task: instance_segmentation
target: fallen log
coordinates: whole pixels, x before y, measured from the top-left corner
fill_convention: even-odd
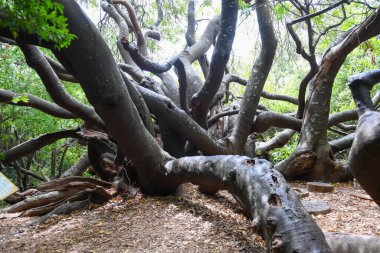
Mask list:
[[[261,159],[252,159],[248,157],[240,156],[230,156],[211,156],[207,157],[201,156],[185,157],[167,162],[163,169],[163,173],[168,177],[183,183],[187,181],[197,185],[220,190],[228,190],[233,196],[237,196],[238,201],[253,219],[252,225],[259,233],[267,243],[268,252],[330,252],[330,249],[326,242],[322,232],[300,202],[297,195],[286,182],[282,175],[276,170],[273,169],[273,165],[268,161]]]
[[[334,233],[324,232],[325,236],[328,243],[333,252],[356,253],[375,253],[380,252],[380,237],[376,236],[361,235],[341,233]]]
[[[116,187],[111,183],[91,178],[77,177],[65,177],[67,178],[57,179],[44,183],[37,187],[37,191],[31,196],[26,197],[25,199],[9,207],[0,210],[0,212],[9,212],[7,213],[23,212],[20,216],[37,216],[46,214],[66,203],[72,203],[76,201],[82,201],[87,200],[96,203],[104,203],[114,196],[117,192]]]

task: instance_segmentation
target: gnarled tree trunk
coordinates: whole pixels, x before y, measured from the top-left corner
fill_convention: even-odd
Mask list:
[[[357,27],[354,28],[347,34],[337,42],[333,42],[324,55],[318,72],[311,82],[310,92],[301,130],[301,139],[296,149],[289,158],[276,165],[276,167],[287,179],[305,179],[314,180],[335,181],[339,180],[342,175],[342,168],[335,160],[330,146],[327,141],[327,132],[329,113],[329,109],[333,83],[338,72],[348,54],[362,42],[380,33],[380,16],[378,8],[370,17]]]

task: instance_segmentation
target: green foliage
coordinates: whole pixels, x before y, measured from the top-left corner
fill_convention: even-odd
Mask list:
[[[289,10],[291,8],[290,3],[286,2],[280,4],[280,3],[275,5],[274,8],[274,13],[275,17],[279,20],[283,20],[286,15],[290,13]]]
[[[2,152],[20,143],[47,133],[52,132],[59,131],[63,129],[72,129],[83,123],[81,120],[65,120],[56,118],[48,115],[38,110],[31,108],[4,104],[0,104],[0,157],[4,155]],[[0,44],[0,87],[20,94],[29,93],[46,100],[52,101],[47,92],[39,77],[34,70],[28,67],[21,51],[18,47]],[[57,148],[57,163],[59,163],[65,145],[65,140],[61,140],[51,145],[47,146],[36,152],[30,169],[39,175],[43,174],[50,177],[50,169],[51,153],[53,148]],[[83,147],[76,144],[70,144],[63,163],[63,171],[69,168],[85,151]],[[88,103],[82,90],[78,84],[64,83],[66,89],[70,94],[83,102]],[[2,172],[15,183],[17,176],[13,168],[6,168]],[[27,102],[27,98],[24,94],[13,98],[13,103],[23,102]],[[54,57],[48,50],[43,50],[45,54]],[[38,184],[38,180],[31,179],[31,184]],[[24,157],[24,162],[28,159]]]
[[[22,102],[27,103],[29,100],[28,96],[24,95],[20,95],[20,96],[13,97],[11,101],[12,101],[12,102],[17,104],[18,102]]]
[[[210,0],[203,0],[201,6],[202,7],[211,7],[212,5],[212,1]]]
[[[299,137],[299,134],[295,134],[287,144],[281,148],[277,148],[271,151],[270,152],[270,160],[275,164],[287,158],[292,154],[294,150],[297,146]],[[278,132],[273,135],[274,136],[278,134]]]
[[[67,20],[63,15],[63,5],[58,3],[54,3],[50,0],[39,1],[21,0],[0,0],[0,10],[5,14],[5,18],[2,18],[0,22],[0,27],[9,29],[15,39],[17,39],[21,31],[31,34],[36,34],[41,41],[53,42],[57,48],[62,48],[67,47],[76,36],[69,33],[66,22]]]

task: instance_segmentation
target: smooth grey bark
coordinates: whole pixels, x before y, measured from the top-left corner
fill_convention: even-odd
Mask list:
[[[126,155],[132,160],[137,169],[138,175],[138,182],[146,190],[154,192],[172,191],[170,183],[157,182],[157,174],[158,168],[165,158],[161,149],[150,133],[145,128],[136,108],[133,104],[118,67],[114,60],[111,52],[107,45],[93,24],[74,1],[64,0],[59,2],[64,5],[64,14],[68,19],[68,27],[71,33],[75,34],[81,40],[75,39],[68,48],[57,50],[52,50],[61,63],[68,69],[72,70],[73,74],[77,77],[90,103],[94,106],[95,110],[105,123],[112,137],[116,139],[118,144]]]
[[[22,101],[18,101],[17,103],[12,102],[12,99],[16,97],[20,97],[23,95],[6,90],[0,89],[0,102],[18,106],[26,106],[34,108],[53,116],[60,118],[67,119],[73,119],[78,117],[71,112],[61,107],[56,104],[37,97],[33,95],[29,94],[22,94],[26,96],[27,96],[28,100],[27,102]]]
[[[208,155],[227,154],[227,150],[215,140],[211,138],[208,134],[206,130],[201,127],[187,114],[174,105],[174,103],[168,98],[150,91],[138,85],[137,88],[140,92],[148,106],[151,112],[167,124],[172,130],[177,132],[197,146],[197,148],[203,152]]]
[[[360,184],[378,205],[380,206],[380,186],[378,183],[380,176],[379,163],[380,161],[378,153],[380,146],[380,112],[374,111],[374,107],[370,97],[370,90],[375,84],[380,82],[380,69],[376,69],[349,77],[349,86],[351,90],[353,98],[358,109],[359,120],[353,145],[350,151],[349,160],[349,168],[353,175],[358,181]]]
[[[207,129],[207,115],[209,108],[211,102],[218,90],[224,74],[224,70],[229,59],[235,35],[238,10],[238,0],[231,0],[229,1],[222,1],[222,8],[221,19],[223,20],[221,24],[221,30],[216,43],[211,60],[209,73],[202,88],[191,98],[192,117],[204,128]]]
[[[105,12],[109,14],[111,18],[115,21],[119,28],[119,33],[117,37],[117,46],[120,54],[122,58],[126,64],[135,65],[134,61],[131,58],[128,52],[129,51],[124,50],[124,48],[122,45],[121,41],[124,37],[128,38],[129,33],[129,29],[130,29],[126,20],[126,18],[123,18],[114,5],[111,4],[107,1],[103,0],[100,5]]]
[[[333,153],[336,153],[343,150],[351,148],[355,135],[355,133],[350,133],[352,134],[349,134],[340,138],[330,141],[329,144],[331,147]]]
[[[262,44],[260,54],[253,65],[243,98],[238,116],[237,123],[233,129],[231,140],[233,152],[237,154],[244,154],[245,150],[244,149],[258,105],[264,85],[272,65],[277,45],[277,41],[274,33],[270,5],[268,0],[256,0],[256,10]]]
[[[39,49],[35,46],[23,44],[19,44],[21,49],[25,56],[28,65],[33,68],[37,72],[41,79],[45,87],[49,94],[56,103],[60,106],[69,111],[70,111],[87,122],[94,124],[102,128],[104,127],[104,123],[101,119],[92,108],[82,103],[71,96],[67,93],[61,84],[59,79],[50,65]]]
[[[45,134],[33,139],[27,141],[15,146],[8,150],[3,152],[4,156],[3,163],[9,163],[13,162],[21,157],[32,153],[40,149],[45,146],[53,143],[60,139],[65,138],[70,138],[68,137],[74,138],[79,137],[75,134],[80,130],[78,128],[73,130],[65,130],[53,133]]]
[[[259,142],[256,148],[256,153],[259,155],[267,155],[269,151],[273,150],[273,149],[282,147],[289,142],[289,141],[297,131],[290,129],[285,129],[280,133],[266,142]]]
[[[380,252],[380,240],[378,236],[360,235],[355,234],[337,233],[325,233],[326,240],[331,248],[332,252],[356,253],[373,253]]]

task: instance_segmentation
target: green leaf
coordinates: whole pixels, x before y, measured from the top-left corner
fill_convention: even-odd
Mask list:
[[[20,100],[20,96],[16,96],[12,98],[11,102],[17,104]]]
[[[23,95],[20,97],[20,101],[25,102],[23,103],[28,103],[29,101],[29,97],[27,95]]]

